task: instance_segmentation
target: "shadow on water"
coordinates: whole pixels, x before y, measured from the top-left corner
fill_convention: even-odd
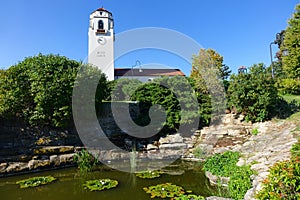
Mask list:
[[[76,168],[72,168],[48,172],[44,172],[36,174],[26,175],[4,178],[0,178],[0,189],[1,199],[14,200],[20,199],[25,200],[29,199],[50,200],[63,200],[67,199],[78,200],[86,199],[119,200],[151,199],[149,194],[146,194],[143,190],[144,187],[169,182],[184,187],[185,191],[192,190],[194,194],[206,196],[210,196],[213,189],[209,184],[202,170],[202,166],[198,164],[188,162],[178,161],[167,167],[162,169],[165,173],[160,177],[156,179],[141,179],[132,174],[114,170],[105,166],[101,166],[95,171],[84,175],[79,173],[79,172]],[[82,185],[86,180],[96,179],[100,179],[103,178],[108,178],[118,180],[119,184],[118,187],[110,190],[97,192],[90,192],[84,189]],[[15,183],[16,181],[35,176],[45,176],[47,175],[51,175],[57,178],[58,180],[51,184],[35,188],[21,189]]]

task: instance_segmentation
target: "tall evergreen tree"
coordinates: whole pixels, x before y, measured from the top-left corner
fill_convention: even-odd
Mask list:
[[[283,87],[290,90],[287,92],[291,93],[300,94],[300,4],[298,4],[297,6],[296,4],[295,12],[288,22],[288,26],[285,32],[284,42],[281,46],[281,51],[287,50],[288,51],[288,55],[282,56],[282,59],[283,69],[285,73],[286,77],[282,82]],[[290,86],[294,86],[291,90]]]

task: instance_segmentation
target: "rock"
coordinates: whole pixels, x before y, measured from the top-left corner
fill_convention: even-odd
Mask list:
[[[31,170],[39,168],[45,167],[50,165],[50,160],[30,160],[27,165],[30,171]]]
[[[51,156],[50,157],[50,165],[59,166],[60,164],[60,159],[58,155],[53,155]]]
[[[170,144],[163,144],[159,146],[159,149],[162,150],[180,150],[187,149],[187,144],[181,143],[172,143]]]
[[[244,200],[254,200],[253,195],[254,197],[253,193],[254,195],[254,189],[252,188],[250,189],[246,192],[246,193],[244,197]]]
[[[6,168],[8,164],[6,163],[1,163],[0,166],[0,173],[2,173],[6,171]]]
[[[72,154],[67,154],[61,155],[59,156],[60,164],[74,163],[73,162],[73,158],[75,154],[76,153],[70,153]]]
[[[218,197],[214,196],[210,196],[212,197],[207,197],[206,200],[231,200],[233,199],[227,198]]]
[[[222,177],[214,175],[211,172],[207,171],[205,173],[206,176],[209,180],[212,185],[216,185],[221,184],[221,186],[228,187],[228,185],[230,178],[228,177]]]
[[[26,162],[12,162],[14,163],[9,163],[8,166],[5,171],[8,173],[14,172],[18,172],[28,169],[28,166]]]
[[[43,154],[49,155],[58,154],[62,154],[74,152],[74,146],[52,146],[50,147],[42,147],[38,149],[36,149],[34,150],[34,154],[40,155]]]
[[[183,137],[178,133],[173,135],[168,135],[167,137],[161,138],[159,139],[159,143],[162,144],[168,144],[179,143],[183,143]]]
[[[156,150],[158,149],[158,147],[152,144],[148,144],[146,149],[147,151]]]

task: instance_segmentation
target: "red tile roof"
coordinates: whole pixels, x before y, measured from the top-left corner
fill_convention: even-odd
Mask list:
[[[111,12],[102,7],[100,8],[99,8],[95,11],[93,12],[100,11],[104,11],[109,13],[112,14]]]
[[[141,72],[140,69],[122,68],[115,68],[114,73],[115,71],[115,76],[185,76],[185,74],[179,69],[141,69]]]

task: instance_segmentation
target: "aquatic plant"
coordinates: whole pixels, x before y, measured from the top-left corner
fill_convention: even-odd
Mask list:
[[[184,190],[181,186],[174,185],[170,183],[163,183],[165,184],[160,184],[153,186],[143,188],[145,192],[151,194],[151,198],[159,197],[160,198],[171,198],[178,197],[186,192]]]
[[[173,200],[205,200],[205,197],[199,195],[199,196],[192,194],[188,194],[190,195],[180,195],[179,197],[175,197],[175,199]]]
[[[97,180],[90,180],[85,182],[87,183],[83,184],[84,188],[85,189],[89,189],[91,191],[100,191],[106,189],[110,189],[116,187],[118,185],[118,181],[109,179],[101,179]]]
[[[19,184],[20,186],[20,188],[24,188],[35,187],[42,185],[44,185],[52,182],[57,179],[51,176],[45,176],[43,177],[34,177],[22,180],[16,182],[16,184]]]
[[[140,172],[136,173],[136,176],[140,178],[147,179],[152,179],[160,177],[163,172],[157,171],[142,171],[144,172]]]
[[[75,153],[74,158],[73,158],[75,163],[76,162],[81,172],[91,172],[96,165],[97,165],[98,161],[94,156],[93,154],[92,154],[88,151],[84,149],[83,149],[80,151]]]

